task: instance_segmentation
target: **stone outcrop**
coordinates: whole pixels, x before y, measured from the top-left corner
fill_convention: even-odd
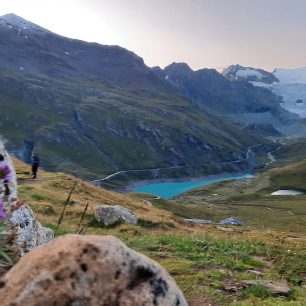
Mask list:
[[[52,240],[54,236],[53,230],[44,227],[35,219],[32,209],[28,206],[24,205],[20,207],[20,208],[13,212],[10,221],[12,224],[16,225],[18,235],[17,236],[17,242],[21,244],[25,253],[40,245],[48,242]]]
[[[22,251],[26,253],[27,252],[40,245],[48,242],[54,238],[53,230],[43,227],[36,219],[30,207],[26,205],[23,205],[13,212],[11,217],[9,221],[16,226],[17,232],[17,241],[22,247]],[[6,151],[3,143],[0,139],[0,153],[4,155],[5,161],[10,167],[12,171],[12,175],[13,179],[9,184],[10,193],[8,201],[11,205],[15,205],[18,197],[17,192],[17,185],[16,174],[13,163],[9,155]],[[0,180],[0,190],[4,189],[2,180]],[[0,201],[2,198],[4,193],[0,193]]]
[[[103,206],[96,207],[95,210],[95,216],[98,222],[104,225],[104,226],[108,226],[113,225],[117,223],[121,223],[132,224],[132,225],[137,224],[137,219],[133,212],[128,209],[118,205],[113,206],[107,205],[101,205]]]
[[[5,276],[2,280],[0,292],[1,306],[11,305],[20,306],[47,306],[55,305],[59,306],[76,305],[92,306],[96,305],[107,306],[113,305],[122,306],[186,306],[187,304],[182,293],[167,272],[151,259],[130,249],[119,240],[110,236],[93,236],[68,235],[58,238],[50,243],[35,249],[21,259]]]

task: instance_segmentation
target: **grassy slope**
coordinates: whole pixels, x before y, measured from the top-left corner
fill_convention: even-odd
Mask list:
[[[277,165],[287,165],[291,163],[294,163],[302,161],[305,159],[306,143],[306,138],[300,138],[302,139],[294,140],[286,140],[281,148],[275,152],[274,153],[275,156],[277,160]]]
[[[145,254],[157,261],[169,271],[184,292],[191,306],[218,305],[305,305],[306,297],[306,290],[300,286],[305,281],[306,259],[305,238],[298,236],[293,236],[284,232],[267,231],[249,228],[236,228],[231,232],[224,232],[214,226],[195,226],[187,224],[167,211],[148,206],[139,198],[125,196],[94,187],[84,182],[79,181],[71,203],[68,208],[59,232],[61,234],[75,231],[85,204],[90,202],[90,208],[87,214],[84,223],[93,217],[93,206],[101,204],[119,204],[132,209],[140,220],[137,226],[122,225],[112,228],[103,228],[96,224],[88,228],[87,234],[115,235],[136,250]],[[65,174],[41,172],[38,182],[29,181],[29,167],[21,162],[15,161],[20,186],[19,195],[22,201],[30,204],[39,220],[45,225],[55,228],[57,221],[70,188],[76,179]],[[269,279],[288,279],[294,287],[294,293],[287,299],[271,297],[261,288],[256,287],[249,290],[241,290],[235,293],[227,293],[223,291],[224,286],[238,286],[243,279],[255,279],[254,273],[249,270],[256,270],[264,273],[262,277]]]

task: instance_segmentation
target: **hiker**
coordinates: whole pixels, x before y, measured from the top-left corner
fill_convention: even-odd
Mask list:
[[[40,159],[37,153],[35,152],[34,151],[31,158],[32,172],[32,179],[35,180],[37,179],[37,173],[40,161]]]
[[[4,157],[1,153],[0,155],[0,180],[3,180],[4,187],[5,189],[4,194],[6,197],[10,195],[10,191],[9,184],[10,183],[13,181],[13,177],[11,168],[9,166],[5,161]]]

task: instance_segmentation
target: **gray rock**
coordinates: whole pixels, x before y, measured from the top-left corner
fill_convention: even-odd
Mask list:
[[[20,206],[20,208],[13,212],[10,222],[16,226],[18,235],[17,242],[24,245],[24,251],[25,253],[40,245],[47,243],[53,239],[54,235],[53,230],[48,228],[43,227],[36,219],[31,208],[26,205]]]
[[[1,306],[7,306],[11,305],[20,306],[84,305],[88,306],[105,305],[130,306],[188,306],[182,293],[173,280],[161,266],[147,257],[132,250],[116,238],[109,236],[96,236],[66,235],[56,239],[52,242],[32,251],[25,256],[1,279],[2,285],[0,290]]]
[[[128,209],[118,205],[113,206],[107,205],[103,205],[96,208],[95,209],[95,216],[98,222],[104,224],[102,225],[109,226],[118,223],[123,223],[130,224],[134,225],[137,224],[137,219],[133,212]]]
[[[253,274],[257,276],[261,276],[265,274],[264,273],[260,271],[254,270],[247,270],[247,272]]]
[[[222,231],[228,232],[233,231],[233,229],[228,227],[217,226],[218,229]]]
[[[201,219],[184,219],[184,221],[185,221],[198,224],[212,224],[212,221],[211,220]]]
[[[289,283],[285,281],[281,281],[263,280],[247,280],[249,281],[244,281],[245,284],[249,286],[256,285],[260,285],[266,288],[271,294],[278,295],[288,296],[291,293],[292,289]]]

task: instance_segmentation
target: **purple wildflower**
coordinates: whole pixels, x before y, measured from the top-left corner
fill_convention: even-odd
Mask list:
[[[0,201],[0,219],[7,219],[8,216],[6,210],[5,211],[5,206],[4,202]]]

